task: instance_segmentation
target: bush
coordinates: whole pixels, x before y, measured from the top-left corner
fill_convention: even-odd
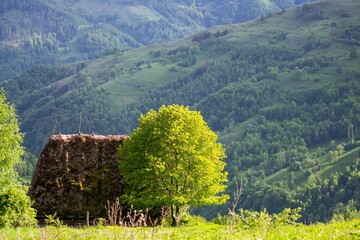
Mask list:
[[[273,214],[272,216],[273,220],[273,224],[275,227],[280,226],[288,225],[291,224],[295,224],[295,223],[301,216],[300,211],[301,213],[301,208],[292,209],[288,208],[286,208],[281,212],[277,214]]]
[[[267,210],[265,209],[259,212],[255,211],[251,211],[242,209],[239,210],[239,214],[234,214],[223,216],[218,215],[212,222],[217,224],[224,225],[236,226],[241,229],[247,230],[248,229],[268,229],[272,227],[276,228],[282,226],[291,224],[295,224],[297,220],[301,217],[300,213],[302,208],[291,209],[286,207],[282,212],[275,214],[268,214]]]
[[[272,222],[272,218],[268,213],[266,209],[260,212],[252,211],[251,211],[240,209],[239,217],[239,221],[237,224],[238,227],[242,229],[255,229],[253,228],[260,229],[267,229],[271,226]]]
[[[30,198],[26,195],[25,191],[15,186],[8,186],[10,187],[0,188],[0,228],[5,227],[12,227],[31,226],[36,224],[37,222],[35,218],[36,214],[35,209],[31,208],[31,203]]]
[[[57,217],[57,213],[56,212],[52,215],[44,215],[46,216],[45,223],[47,225],[58,227],[64,226],[63,225],[63,221],[62,221]]]
[[[333,211],[333,215],[331,219],[331,222],[340,222],[357,219],[360,219],[360,211],[354,206],[356,205],[355,201],[350,200],[346,206],[345,207],[343,203],[339,203],[334,207]]]

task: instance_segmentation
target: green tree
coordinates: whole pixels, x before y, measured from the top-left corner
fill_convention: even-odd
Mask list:
[[[226,187],[227,175],[224,171],[225,163],[221,160],[226,157],[224,149],[221,144],[217,142],[217,136],[208,126],[199,112],[190,110],[186,107],[178,105],[161,106],[158,112],[152,110],[140,117],[138,127],[119,149],[120,167],[126,185],[125,198],[128,203],[141,208],[149,208],[165,206],[171,208],[172,222],[174,226],[179,226],[179,218],[180,208],[184,206],[199,206],[224,203],[230,196],[223,194]]]
[[[13,107],[6,103],[5,92],[0,88],[0,227],[9,227],[31,225],[36,223],[35,217],[36,213],[34,209],[31,208],[31,201],[20,185],[16,183],[16,179],[17,175],[15,169],[15,164],[19,162],[23,149],[20,145],[22,141],[22,135],[20,132],[16,115]]]
[[[0,177],[0,186],[2,186],[11,183],[15,179],[16,175],[14,165],[19,161],[21,156],[23,152],[23,148],[21,146],[22,139],[22,135],[19,129],[17,118],[14,107],[6,103],[6,99],[4,91],[0,88]]]

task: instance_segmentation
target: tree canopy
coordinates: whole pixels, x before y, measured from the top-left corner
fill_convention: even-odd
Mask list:
[[[217,136],[208,126],[198,111],[192,111],[187,107],[177,105],[161,106],[158,112],[151,110],[146,115],[141,115],[138,127],[119,149],[121,175],[123,175],[127,187],[125,197],[129,204],[142,208],[146,208],[167,206],[171,208],[173,225],[178,225],[180,206],[199,206],[224,203],[228,199],[228,195],[222,194],[226,188],[227,174],[224,170],[225,164],[222,160],[226,157],[224,148],[217,141]]]
[[[19,160],[23,152],[23,150],[20,144],[22,141],[22,135],[20,132],[16,115],[14,107],[6,103],[5,92],[0,88],[0,176],[1,174],[0,182],[0,186],[8,182],[12,176],[13,177],[15,173],[14,166]]]
[[[31,208],[31,201],[24,191],[16,182],[16,174],[14,166],[20,159],[24,149],[21,147],[22,137],[19,128],[16,114],[14,108],[6,102],[4,90],[0,89],[0,227],[18,226],[31,225],[36,223],[35,217],[36,213],[34,209]]]

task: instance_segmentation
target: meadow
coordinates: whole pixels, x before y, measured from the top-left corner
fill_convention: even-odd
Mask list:
[[[78,240],[87,239],[225,239],[319,239],[360,239],[360,219],[348,221],[325,224],[321,223],[308,225],[298,224],[294,224],[275,227],[269,227],[261,226],[250,229],[241,229],[235,226],[227,225],[222,225],[209,222],[204,222],[193,224],[189,224],[177,228],[173,227],[142,227],[136,228],[113,226],[102,226],[77,228],[64,226],[56,227],[52,226],[31,228],[0,229],[0,239],[8,240],[47,239],[74,239]]]

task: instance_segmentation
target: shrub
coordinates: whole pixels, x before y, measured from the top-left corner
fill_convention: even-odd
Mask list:
[[[29,198],[23,190],[18,187],[14,186],[9,186],[0,190],[0,227],[10,227],[31,226],[37,223],[35,218],[36,214],[35,209],[31,208],[31,202]]]
[[[293,209],[287,208],[281,212],[277,214],[272,214],[273,222],[274,227],[292,224],[296,224],[295,223],[301,216],[300,211],[301,213],[301,208],[300,208]]]
[[[59,227],[63,226],[63,221],[60,220],[58,216],[57,218],[57,214],[56,211],[53,215],[49,214],[50,215],[44,215],[46,216],[45,223],[45,224],[50,226]]]
[[[267,210],[265,209],[259,212],[255,211],[251,211],[242,209],[239,210],[239,214],[230,214],[226,216],[222,216],[218,215],[212,222],[217,224],[224,225],[236,226],[241,229],[247,230],[248,229],[268,229],[272,227],[278,227],[286,225],[293,224],[301,217],[301,208],[291,209],[286,207],[282,212],[275,214],[268,214]]]
[[[238,227],[242,229],[255,229],[253,228],[260,229],[267,229],[271,226],[272,222],[272,218],[271,217],[268,213],[266,209],[260,212],[255,211],[251,211],[240,209],[239,217],[239,221],[237,224]]]

